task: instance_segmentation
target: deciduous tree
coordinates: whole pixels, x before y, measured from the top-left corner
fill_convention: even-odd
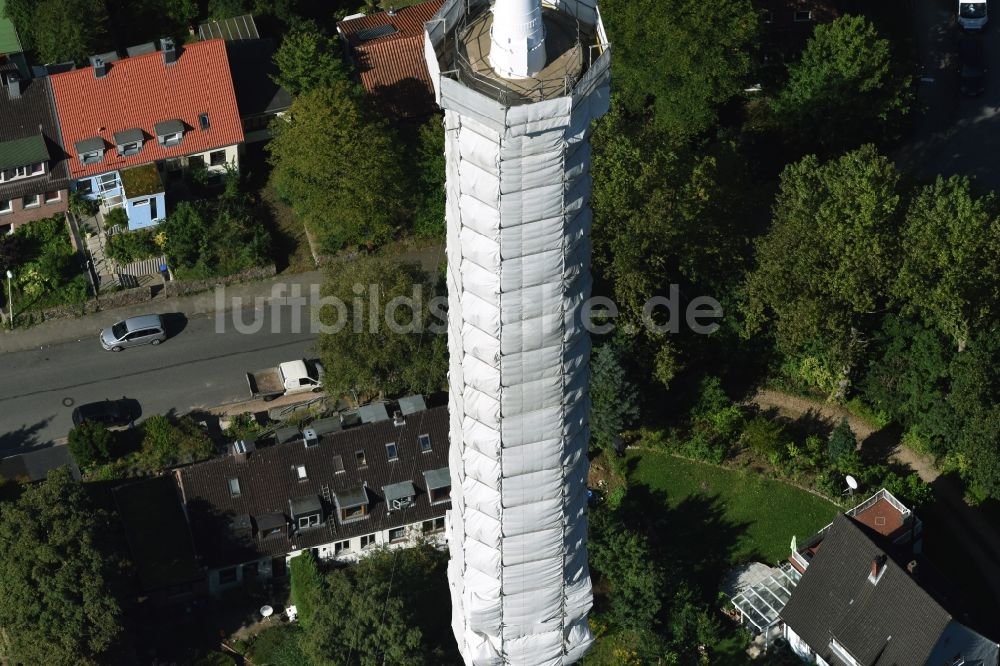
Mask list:
[[[0,621],[5,655],[12,664],[65,666],[94,665],[113,662],[107,654],[121,634],[121,608],[108,590],[107,579],[117,561],[99,548],[102,536],[109,527],[107,514],[92,504],[80,484],[74,480],[66,467],[51,471],[47,480],[27,488],[18,501],[0,506]]]
[[[30,24],[26,31],[30,34],[30,40],[40,59],[44,62],[84,61],[90,54],[100,51],[106,31],[107,15],[104,3],[100,0],[42,0],[35,5]]]
[[[399,262],[391,259],[361,255],[355,258],[334,262],[328,271],[323,294],[341,306],[326,305],[321,310],[321,321],[336,331],[320,334],[318,348],[326,371],[325,388],[335,394],[346,394],[352,391],[371,397],[379,394],[393,396],[409,393],[431,393],[442,389],[445,384],[447,365],[446,339],[442,329],[446,315],[440,300],[432,313],[431,302],[437,293],[436,286],[418,265]]]
[[[964,350],[972,333],[995,324],[1000,313],[1000,207],[993,192],[979,198],[973,194],[971,183],[967,177],[955,176],[946,179],[939,176],[935,182],[920,189],[908,209],[902,236],[902,264],[894,291],[903,302],[904,309],[917,314],[927,323],[951,338],[959,351]]]
[[[279,48],[275,53],[274,61],[278,69],[275,81],[294,96],[325,86],[329,86],[346,78],[337,43],[328,38],[314,26],[309,29],[296,30],[285,35]]]
[[[274,170],[272,176],[278,192],[291,203],[296,213],[319,238],[325,251],[332,253],[348,245],[379,245],[390,239],[401,216],[401,207],[405,194],[401,155],[393,134],[383,121],[374,119],[349,83],[337,80],[333,85],[312,90],[295,99],[287,117],[274,121],[275,136],[268,146]]]
[[[789,82],[774,101],[774,109],[783,125],[797,131],[808,145],[817,144],[827,150],[856,146],[862,142],[882,138],[910,108],[909,77],[901,74],[892,62],[890,43],[879,36],[874,26],[865,17],[845,15],[828,24],[817,25],[798,62],[789,68]]]
[[[99,464],[109,461],[113,454],[114,436],[103,424],[89,421],[85,421],[68,432],[68,447],[76,463],[81,467],[87,467],[93,464]]]

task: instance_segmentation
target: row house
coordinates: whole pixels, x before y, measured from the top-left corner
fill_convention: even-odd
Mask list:
[[[47,79],[22,80],[15,70],[8,68],[3,74],[3,90],[0,96],[0,234],[10,234],[19,226],[30,221],[53,216],[66,210],[69,184],[65,155],[60,145],[58,129],[51,90]]]
[[[92,57],[90,67],[52,75],[50,80],[67,160],[71,188],[88,199],[98,201],[103,212],[122,207],[127,212],[129,229],[145,228],[163,221],[167,213],[165,181],[196,165],[215,175],[239,166],[239,150],[244,138],[224,40],[212,40],[179,46],[169,39],[162,39],[159,49],[118,60],[115,53]]]
[[[278,442],[265,447],[248,441],[235,442],[227,455],[174,470],[174,478],[209,590],[213,595],[246,582],[284,576],[289,559],[309,549],[322,561],[350,563],[379,545],[391,548],[410,546],[422,540],[443,544],[445,515],[451,504],[451,483],[448,465],[448,407],[425,408],[419,395],[401,402],[395,416],[349,427],[337,419],[318,421],[295,437],[278,437]]]

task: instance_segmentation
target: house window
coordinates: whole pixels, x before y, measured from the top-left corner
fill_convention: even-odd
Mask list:
[[[31,174],[32,176],[44,174],[45,170],[45,166],[44,163],[37,163],[32,165],[31,170]]]
[[[211,166],[220,166],[226,164],[226,151],[224,150],[210,152],[209,157]]]
[[[363,535],[360,539],[360,545],[361,549],[364,549],[375,544],[375,534],[368,535]]]
[[[219,577],[219,584],[222,585],[233,583],[237,581],[237,567],[231,567],[229,568],[220,570],[218,575]]]
[[[446,486],[439,488],[435,488],[429,489],[429,493],[430,503],[432,504],[450,501],[450,486]]]
[[[232,497],[238,497],[241,495],[241,491],[239,482],[238,478],[230,478],[228,481],[228,486],[230,493]]]
[[[367,515],[367,509],[366,505],[361,505],[356,507],[344,508],[341,511],[341,522],[348,522],[352,520],[363,518]]]
[[[182,137],[182,133],[172,133],[162,136],[163,145],[168,147],[176,145],[180,143]]]
[[[188,166],[191,168],[197,168],[205,166],[205,161],[204,156],[200,155],[194,155],[188,157]]]
[[[401,528],[389,529],[389,542],[394,543],[402,541],[406,539],[406,531],[405,527],[399,527]]]
[[[119,154],[122,156],[128,156],[136,154],[140,151],[141,146],[140,142],[127,142],[129,143],[121,144],[118,148]]]
[[[811,11],[807,10],[799,10],[794,12],[794,22],[807,22],[812,20],[812,15]]]
[[[350,550],[350,540],[345,540],[343,541],[335,542],[334,547],[334,555],[336,556],[342,553]]]
[[[431,441],[429,434],[421,434],[418,438],[419,445],[421,452],[429,452],[432,450]]]
[[[198,118],[199,120],[199,126],[201,130],[206,130],[210,128],[210,122],[209,118],[208,113],[201,113]]]
[[[422,526],[422,531],[425,533],[432,533],[444,530],[445,525],[444,522],[444,517],[440,517],[432,520],[423,521]]]
[[[117,173],[111,172],[113,173],[103,174],[97,178],[98,182],[99,188],[102,193],[117,189],[118,185],[118,180]]]
[[[307,474],[306,469],[304,465],[297,465],[295,468],[296,476],[299,481],[307,480]]]
[[[765,24],[769,24],[773,22],[773,13],[769,10],[765,10],[763,13],[763,21]]]
[[[332,457],[332,464],[336,475],[337,474],[345,473],[345,469],[342,456],[338,455]]]
[[[90,151],[92,152],[83,153],[80,157],[82,164],[87,165],[98,163],[102,160],[103,155],[103,151]]]
[[[45,195],[45,199],[44,199],[46,203],[54,203],[60,201],[61,197],[61,193],[58,191],[53,192],[46,192]]]
[[[0,213],[7,213],[12,212],[13,208],[13,204],[12,200],[0,200]]]
[[[366,467],[367,465],[366,456],[364,450],[357,450],[355,454],[357,466],[360,467]]]
[[[75,185],[76,187],[76,191],[82,195],[88,195],[93,193],[93,183],[91,179],[86,179],[77,181]]]
[[[318,526],[320,523],[320,517],[317,513],[305,516],[298,517],[298,527],[301,529],[305,529]]]
[[[28,194],[23,197],[22,202],[24,208],[35,207],[39,205],[39,194]]]
[[[262,532],[262,538],[267,538],[281,534],[283,529],[280,525],[276,527],[269,528]]]
[[[395,443],[387,443],[386,446],[387,457],[389,461],[394,461],[398,460],[398,452],[397,447]]]

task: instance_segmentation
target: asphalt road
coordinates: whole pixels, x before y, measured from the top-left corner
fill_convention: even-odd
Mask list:
[[[958,91],[957,46],[960,30],[955,24],[955,3],[951,0],[914,0],[913,22],[922,68],[918,92],[918,103],[922,110],[913,137],[897,155],[900,166],[910,169],[919,177],[929,179],[937,175],[963,174],[974,177],[982,187],[1000,191],[1000,61],[1000,16],[994,13],[985,31],[975,37],[983,41],[985,59],[987,64],[986,89],[982,96],[971,98],[961,96]]]
[[[244,310],[244,322],[252,322],[254,314],[262,318],[262,330],[252,334],[239,333],[233,325],[232,313],[226,314],[226,323],[219,332],[215,316],[201,316],[189,319],[181,315],[170,315],[171,337],[159,346],[143,346],[116,353],[103,351],[96,337],[35,350],[3,355],[0,388],[0,456],[43,446],[66,436],[72,426],[71,411],[78,404],[123,396],[139,401],[143,416],[160,413],[182,413],[250,398],[244,373],[293,359],[314,356],[311,349],[315,336],[310,334],[307,318],[295,334],[288,308],[273,320],[270,307],[258,312]]]

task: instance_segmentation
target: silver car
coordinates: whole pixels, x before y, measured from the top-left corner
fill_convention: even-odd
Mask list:
[[[157,345],[167,338],[165,327],[161,316],[156,314],[132,317],[121,321],[103,330],[100,335],[100,341],[103,349],[118,352],[125,348],[148,344]]]

